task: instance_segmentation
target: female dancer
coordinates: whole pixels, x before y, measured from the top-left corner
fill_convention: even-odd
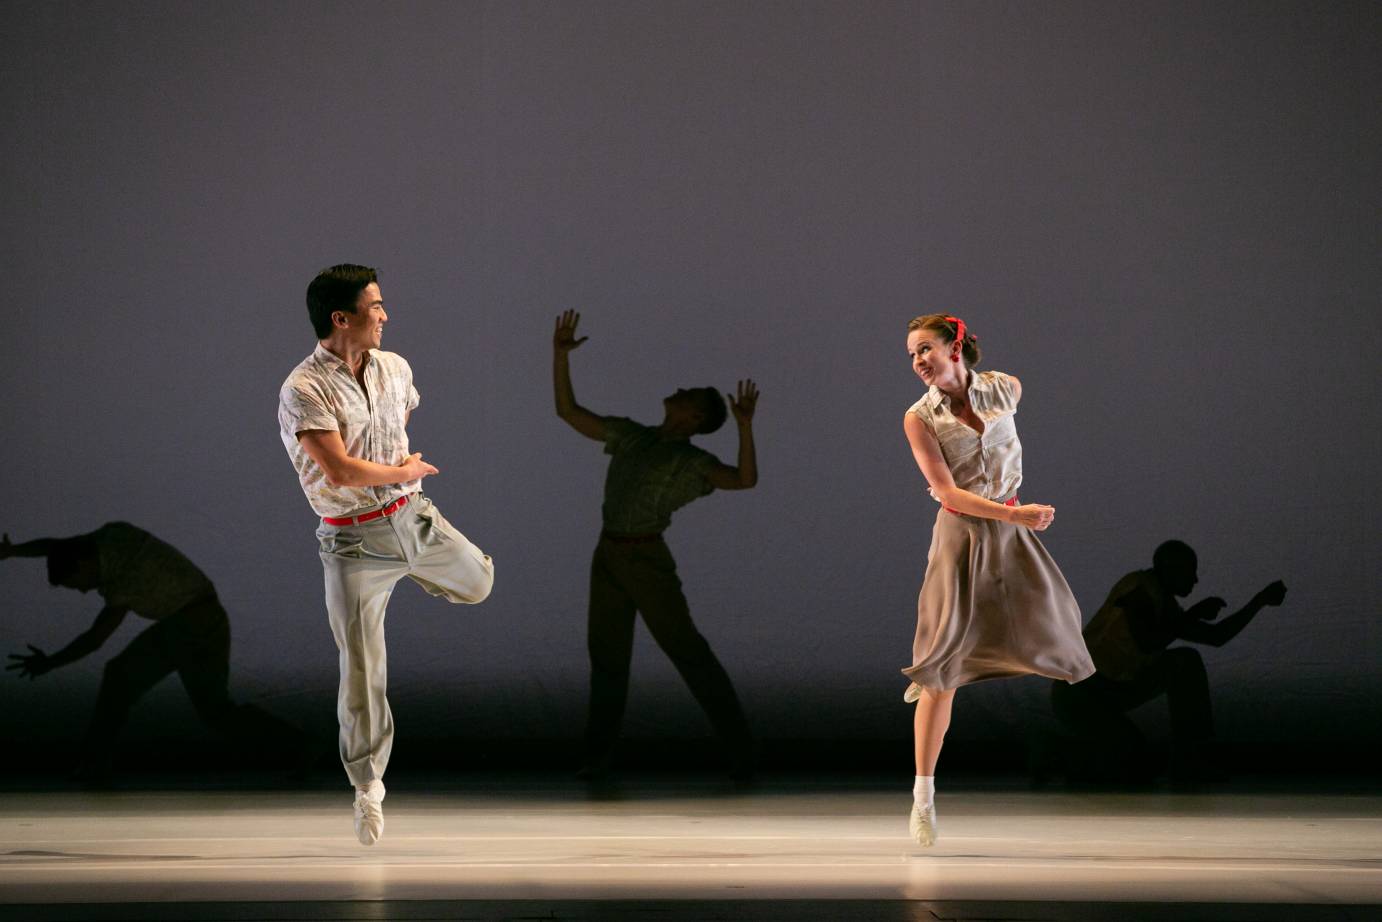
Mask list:
[[[976,339],[959,318],[936,314],[914,318],[908,325],[907,346],[914,370],[929,389],[904,415],[904,429],[916,461],[940,504],[920,595],[912,666],[901,671],[912,681],[903,700],[917,703],[914,724],[916,771],[910,832],[921,846],[935,842],[934,771],[950,718],[954,692],[959,686],[978,681],[1033,673],[1077,683],[1095,672],[1081,635],[1081,616],[1077,604],[1057,566],[1034,535],[1052,524],[1055,509],[1042,504],[1019,504],[1016,491],[1021,481],[1021,448],[1012,418],[1023,391],[1017,378],[998,372],[974,372],[981,356]]]

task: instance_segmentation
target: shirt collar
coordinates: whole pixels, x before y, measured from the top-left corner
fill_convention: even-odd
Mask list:
[[[931,385],[923,399],[928,406],[933,411],[942,405],[949,407],[950,398],[935,385]],[[979,374],[970,368],[969,373],[969,382],[967,393],[972,394],[979,384]],[[970,401],[971,407],[973,403],[972,397]]]
[[[318,364],[328,368],[337,368],[346,371],[349,375],[353,371],[346,362],[318,342],[313,352],[313,358]],[[369,368],[373,360],[374,349],[366,351],[365,369]]]

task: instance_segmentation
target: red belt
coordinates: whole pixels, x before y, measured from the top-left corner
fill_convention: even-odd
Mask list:
[[[1015,495],[1007,501],[1002,504],[1011,507],[1019,505],[1018,497]],[[964,515],[959,510],[946,506],[944,506],[945,511],[958,515]]]
[[[408,495],[403,495],[381,508],[353,517],[346,517],[342,518],[323,516],[321,521],[334,526],[345,526],[358,524],[391,515],[408,502]]]

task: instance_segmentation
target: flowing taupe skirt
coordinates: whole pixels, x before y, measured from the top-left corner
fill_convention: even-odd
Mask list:
[[[1059,569],[1031,529],[996,520],[960,515],[939,509],[918,604],[918,620],[911,667],[901,670],[913,683],[925,689],[944,690],[983,680],[1032,674],[1077,682],[1092,675],[1095,669],[1082,637],[1082,621],[1078,605]]]

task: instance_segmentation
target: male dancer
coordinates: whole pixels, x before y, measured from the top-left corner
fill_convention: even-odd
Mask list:
[[[1218,771],[1208,750],[1214,733],[1208,676],[1200,653],[1189,646],[1169,646],[1178,640],[1218,647],[1235,638],[1265,607],[1281,606],[1287,592],[1280,580],[1263,587],[1245,606],[1231,616],[1215,621],[1227,602],[1219,597],[1207,597],[1184,610],[1176,598],[1188,596],[1198,582],[1197,555],[1188,544],[1172,539],[1155,548],[1151,569],[1131,572],[1119,580],[1083,633],[1097,670],[1093,676],[1073,685],[1057,681],[1051,691],[1056,717],[1082,741],[1097,746],[1106,761],[1121,766],[1128,781],[1145,775],[1145,766],[1137,764],[1145,753],[1145,739],[1125,713],[1164,694],[1170,715],[1173,782],[1190,785],[1214,778]]]
[[[405,426],[419,399],[408,363],[402,357],[379,349],[387,316],[374,269],[345,263],[320,272],[307,288],[308,313],[319,343],[312,353],[291,372],[281,388],[278,414],[282,438],[309,502],[322,521],[316,533],[325,574],[326,606],[339,654],[340,681],[338,694],[339,750],[347,773],[357,792],[353,808],[358,841],[370,846],[383,834],[383,776],[392,748],[393,724],[386,696],[385,609],[394,584],[406,574],[431,594],[455,603],[478,603],[487,597],[493,585],[493,562],[453,527],[420,491],[420,479],[439,470],[410,451]]]
[[[758,480],[751,422],[759,392],[751,380],[741,381],[729,404],[739,428],[738,467],[728,466],[690,442],[691,435],[715,432],[726,419],[725,401],[715,388],[682,389],[663,399],[665,417],[659,427],[644,426],[626,418],[599,416],[575,402],[569,368],[569,354],[589,337],[575,338],[580,314],[568,310],[557,319],[554,337],[554,388],[557,415],[583,436],[603,442],[611,458],[604,491],[603,528],[592,562],[588,614],[588,648],[592,669],[583,776],[596,779],[608,772],[627,696],[635,614],[641,612],[650,633],[675,665],[731,754],[734,777],[745,778],[752,772],[752,736],[728,675],[692,621],[673,558],[662,536],[676,509],[716,489],[750,489]]]
[[[228,692],[231,630],[228,617],[209,578],[180,551],[146,531],[126,522],[109,522],[90,533],[64,538],[41,538],[14,545],[6,533],[0,540],[0,560],[16,557],[45,557],[49,584],[101,595],[104,605],[90,627],[52,655],[30,644],[28,654],[11,654],[7,669],[32,679],[94,653],[115,633],[129,612],[153,622],[106,664],[75,777],[98,787],[109,781],[116,739],[135,701],[170,673],[176,671],[199,717],[240,750],[268,751],[278,758],[298,760],[305,769],[311,754],[305,734],[254,705],[235,705]]]

